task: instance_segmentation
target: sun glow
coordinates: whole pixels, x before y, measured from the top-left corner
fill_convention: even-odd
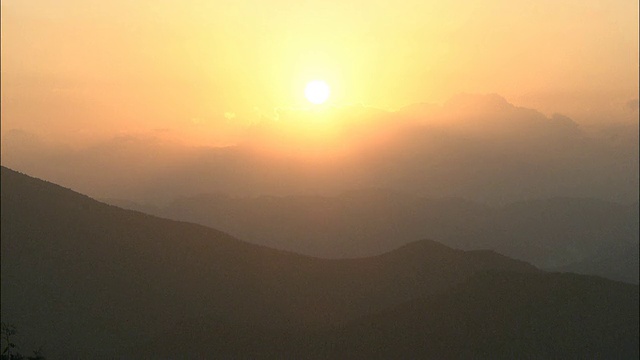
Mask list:
[[[310,82],[306,85],[304,93],[308,101],[314,104],[321,104],[325,103],[328,99],[330,95],[330,88],[328,84],[324,81],[320,80],[315,80]]]

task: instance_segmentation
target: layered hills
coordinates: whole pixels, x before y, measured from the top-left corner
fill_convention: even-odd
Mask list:
[[[638,343],[638,287],[593,277],[545,273],[526,263],[489,251],[460,251],[429,240],[415,242],[379,256],[331,261],[250,244],[217,230],[190,223],[168,220],[107,205],[75,192],[3,167],[1,182],[1,271],[1,321],[18,326],[23,348],[41,347],[49,358],[105,358],[138,357],[174,358],[319,357],[344,358],[405,353],[425,357],[441,354],[451,346],[459,346],[461,353],[501,353],[503,346],[513,350],[528,349],[527,354],[555,356],[575,352],[614,355],[633,353]],[[510,348],[503,342],[516,341]],[[591,341],[604,336],[603,342]]]
[[[197,223],[224,231],[249,242],[317,257],[340,258],[371,256],[381,254],[418,239],[433,239],[451,247],[468,250],[490,249],[507,256],[528,262],[542,269],[569,271],[598,276],[638,284],[640,224],[637,203],[623,204],[588,198],[556,198],[532,200],[496,206],[453,198],[438,199],[417,197],[402,193],[378,189],[347,192],[336,196],[289,196],[235,197],[224,195],[205,195],[180,198],[160,207],[113,200],[109,201],[122,207],[136,209],[163,217]]]

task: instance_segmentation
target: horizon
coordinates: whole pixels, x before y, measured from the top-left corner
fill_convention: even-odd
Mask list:
[[[443,4],[412,0],[394,4],[356,0],[340,4],[312,2],[290,4],[283,0],[269,5],[256,1],[203,3],[197,2],[56,1],[34,0],[2,2],[1,164],[58,183],[97,198],[118,198],[141,202],[161,202],[202,193],[223,193],[239,196],[331,195],[362,188],[382,188],[428,197],[460,197],[476,201],[499,204],[528,199],[564,196],[588,197],[624,203],[638,199],[638,3],[628,0],[609,2],[584,1],[523,3],[500,0],[480,3],[464,0]]]

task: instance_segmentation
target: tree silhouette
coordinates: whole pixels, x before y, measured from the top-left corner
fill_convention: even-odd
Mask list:
[[[1,335],[0,335],[2,346],[2,352],[0,356],[0,360],[45,360],[45,357],[41,353],[41,348],[33,351],[33,356],[24,356],[17,351],[17,346],[13,341],[13,337],[17,332],[15,326],[1,322],[0,325]]]

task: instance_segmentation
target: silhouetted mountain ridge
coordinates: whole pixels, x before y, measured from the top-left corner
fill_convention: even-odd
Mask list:
[[[568,198],[534,199],[501,206],[490,206],[457,198],[431,199],[380,189],[370,189],[344,193],[339,196],[302,196],[238,198],[221,194],[182,198],[162,207],[133,206],[133,208],[167,218],[194,222],[222,230],[250,242],[313,256],[329,258],[349,258],[378,255],[418,239],[434,239],[450,247],[468,250],[490,249],[507,256],[529,262],[544,269],[567,269],[634,283],[638,283],[638,257],[634,255],[640,245],[640,224],[637,204],[624,205],[596,199]],[[597,267],[583,266],[579,264],[597,262]],[[121,203],[125,207],[131,207],[131,203]]]
[[[439,295],[477,272],[494,268],[538,273],[536,267],[500,257],[491,262],[478,261],[474,255],[429,241],[422,241],[382,256],[345,260],[329,260],[313,258],[242,242],[222,232],[198,225],[164,219],[103,204],[62,187],[20,174],[2,166],[1,192],[2,220],[2,320],[15,323],[34,345],[46,344],[46,353],[52,357],[111,358],[179,324],[192,319],[213,318],[225,323],[259,329],[283,329],[294,333],[344,324],[358,317],[417,298]]]

